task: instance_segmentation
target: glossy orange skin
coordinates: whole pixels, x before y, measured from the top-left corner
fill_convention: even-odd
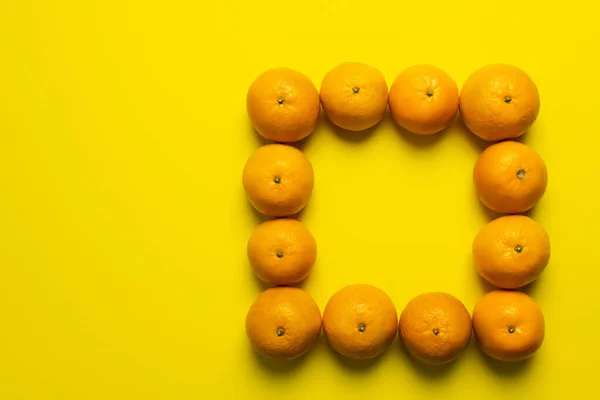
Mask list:
[[[312,133],[317,125],[320,108],[319,93],[310,79],[297,71],[285,68],[277,68],[266,71],[254,80],[247,93],[247,111],[252,124],[259,134],[268,139],[278,142],[286,143],[299,141]]]
[[[476,337],[483,352],[496,359],[503,361],[519,361],[532,356],[542,345],[545,335],[545,321],[541,309],[533,299],[524,292],[497,290],[488,293],[481,298],[476,305],[473,312],[473,326]]]
[[[473,242],[473,254],[475,266],[480,275],[491,283],[501,288],[510,289],[515,289],[531,283],[540,276],[548,264],[550,257],[550,239],[544,228],[528,216],[517,215],[501,217],[489,223],[479,231]]]
[[[462,302],[453,296],[445,293],[435,292],[422,294],[412,299],[404,309],[400,317],[398,330],[400,338],[411,355],[421,361],[432,364],[442,364],[450,362],[458,358],[470,341],[472,333],[471,316]]]
[[[412,133],[424,135],[434,134],[446,128],[452,121],[458,112],[459,102],[459,92],[456,83],[446,72],[439,68],[431,65],[416,65],[406,69],[398,75],[390,89],[389,96],[389,102],[391,113],[396,123]]]
[[[315,263],[317,254],[317,244],[309,230],[298,220],[287,218],[279,218],[263,222],[258,226],[249,239],[247,247],[248,256],[252,267],[257,276],[266,283],[273,285],[288,285],[298,283],[307,276]]]
[[[463,85],[460,95],[460,111],[462,118],[466,125],[474,134],[488,141],[497,141],[519,137],[536,121],[540,108],[540,100],[537,88],[532,79],[523,71],[515,66],[503,64],[493,64],[481,68],[474,72]]]
[[[395,338],[398,320],[396,309],[392,301],[386,293],[379,289],[370,285],[359,284],[347,286],[333,295],[326,306],[323,317],[323,326],[328,342],[333,349],[344,356],[355,359],[370,359],[378,356],[388,349]]]
[[[244,167],[242,180],[245,191],[250,202],[259,212],[269,216],[281,217],[290,216],[302,210],[310,198],[314,185],[314,173],[311,163],[301,151],[294,147],[282,144],[271,144],[260,147],[248,159]]]
[[[246,333],[255,350],[262,355],[279,359],[295,359],[307,353],[317,341],[321,331],[322,320],[320,310],[312,297],[299,288],[287,287],[276,287],[267,290],[260,294],[249,309],[246,319]]]
[[[546,165],[538,153],[524,144],[512,141],[505,141],[490,146],[481,153],[475,165],[473,179],[477,194],[481,201],[489,208],[497,212],[508,214],[522,213],[528,211],[541,199],[547,187],[548,175]]]
[[[388,101],[388,88],[383,74],[375,68],[362,63],[348,62],[339,65],[328,72],[321,83],[320,97],[325,113],[331,122],[341,128],[352,131],[361,131],[372,127],[378,123],[384,116]]]

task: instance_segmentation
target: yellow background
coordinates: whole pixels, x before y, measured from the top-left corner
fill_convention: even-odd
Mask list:
[[[0,17],[0,399],[376,399],[540,399],[593,398],[597,381],[598,298],[600,218],[597,116],[600,104],[596,48],[600,34],[595,10],[586,9],[583,1],[569,1],[568,8],[551,6],[545,1],[462,2],[440,1],[214,1],[36,0],[1,2]],[[329,68],[351,59],[379,67],[390,83],[403,68],[419,62],[440,65],[461,85],[474,69],[491,62],[513,63],[528,72],[540,88],[542,106],[539,118],[524,140],[544,156],[549,170],[549,188],[532,215],[549,230],[554,251],[544,276],[527,290],[542,306],[547,319],[547,337],[542,349],[530,362],[506,365],[485,359],[473,341],[461,360],[447,368],[428,368],[410,360],[397,341],[381,359],[365,364],[344,361],[330,350],[323,339],[307,357],[287,365],[262,360],[253,354],[244,333],[245,312],[262,288],[251,272],[244,252],[247,238],[261,219],[246,202],[240,181],[244,161],[261,142],[249,124],[245,109],[245,92],[256,75],[273,66],[287,66],[306,73],[317,85]],[[473,163],[484,145],[457,122],[443,134],[425,138],[401,134],[388,117],[368,135],[341,133],[323,120],[314,134],[301,145],[316,168],[315,193],[301,218],[315,235],[319,248],[318,262],[304,286],[323,309],[330,295],[348,283],[371,283],[389,292],[400,312],[410,298],[424,291],[446,291],[459,297],[470,310],[487,288],[476,275],[469,252],[475,232],[493,216],[476,200],[471,181]]]

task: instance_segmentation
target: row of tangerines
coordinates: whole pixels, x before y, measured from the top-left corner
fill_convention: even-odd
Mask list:
[[[397,311],[390,297],[382,290],[371,285],[359,284],[344,287],[330,298],[322,315],[314,299],[300,288],[280,286],[268,289],[259,295],[248,312],[246,320],[246,332],[255,350],[261,355],[281,359],[294,359],[307,353],[317,341],[322,329],[330,346],[341,355],[356,359],[370,359],[378,356],[388,349],[397,333],[405,347],[413,357],[426,363],[441,364],[455,360],[469,344],[473,330],[482,350],[491,357],[504,361],[518,361],[529,357],[541,347],[544,337],[544,318],[541,310],[531,297],[521,292],[514,291],[494,290],[484,295],[477,303],[471,316],[462,302],[452,295],[439,292],[425,293],[414,298],[407,304],[398,320]]]
[[[325,75],[319,93],[310,79],[301,73],[285,68],[272,69],[259,76],[250,86],[247,96],[247,109],[252,124],[263,137],[281,143],[296,142],[310,135],[316,127],[321,106],[332,123],[346,130],[359,131],[373,127],[382,119],[388,106],[395,121],[409,131],[418,134],[434,134],[447,127],[459,111],[466,125],[471,131],[485,140],[496,141],[518,137],[523,134],[536,119],[540,108],[540,101],[536,85],[524,71],[511,65],[499,64],[488,65],[476,71],[467,79],[460,93],[456,84],[445,71],[430,65],[417,65],[406,69],[398,75],[389,90],[383,74],[375,67],[353,62],[340,64]]]
[[[539,108],[539,98],[534,84],[522,71],[510,66],[489,66],[472,75],[461,92],[461,112],[469,128],[486,139],[502,139],[521,135],[535,119]],[[493,221],[481,230],[474,241],[473,250],[476,267],[481,275],[500,288],[518,288],[536,279],[546,266],[549,258],[549,239],[542,227],[526,216],[506,216]],[[367,285],[355,285],[344,289],[332,297],[325,310],[322,323],[329,342],[339,353],[358,358],[374,357],[387,348],[395,336],[397,317],[391,300],[380,290]],[[310,296],[296,288],[267,289],[254,303],[247,316],[247,333],[259,353],[292,359],[306,352],[321,330],[321,313]],[[482,153],[475,166],[474,183],[481,201],[496,212],[519,213],[529,210],[544,193],[547,180],[546,165],[535,151],[518,142],[504,142],[491,146]],[[280,144],[262,146],[250,157],[244,169],[243,184],[250,201],[258,211],[270,216],[283,217],[293,215],[303,208],[312,193],[314,174],[309,160],[296,148]],[[473,328],[485,352],[498,359],[515,360],[527,357],[540,347],[544,334],[544,322],[541,309],[524,293],[495,291],[486,295],[476,306],[473,316]],[[414,298],[402,314],[398,330],[409,351],[419,359],[432,362],[446,362],[456,358],[471,337],[471,318],[461,302],[448,294],[430,293]],[[307,136],[316,125],[316,116],[302,119],[313,110],[304,99],[310,91],[303,76],[293,71],[280,69],[267,72],[254,82],[248,93],[248,112],[255,127],[263,136],[278,141],[295,141]],[[300,221],[285,218],[268,221],[258,227],[248,242],[248,255],[255,272],[265,282],[275,285],[294,284],[305,278],[316,260],[316,241]],[[444,128],[439,116],[448,110],[448,90],[440,83],[449,83],[442,70],[428,66],[412,67],[401,74],[390,90],[390,107],[397,122],[415,133],[434,133]],[[321,92],[321,101],[328,116],[336,124],[347,129],[369,128],[380,120],[369,117],[371,109],[360,102],[373,100],[372,75],[348,76],[354,67],[372,69],[361,64],[344,64],[326,75]],[[488,98],[479,97],[472,108],[465,106],[462,94],[488,92]],[[401,118],[404,103],[410,105],[411,123]],[[478,110],[475,119],[470,122],[464,115],[467,109]],[[403,85],[403,76],[410,76],[409,83]],[[418,82],[429,84],[422,91]]]

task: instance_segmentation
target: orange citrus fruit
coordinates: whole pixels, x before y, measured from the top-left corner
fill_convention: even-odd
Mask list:
[[[398,318],[395,306],[389,296],[381,290],[370,285],[361,284],[346,286],[332,296],[326,306],[323,316],[323,325],[325,334],[330,345],[333,349],[344,356],[356,359],[368,359],[376,357],[385,351],[392,343],[396,334]]]
[[[311,163],[301,151],[292,146],[280,144],[271,144],[260,147],[248,158],[243,171],[243,185],[250,202],[259,212],[269,216],[289,216],[297,213],[304,208],[312,193],[314,182],[314,173]]]
[[[472,324],[469,312],[460,300],[446,293],[435,292],[420,295],[412,299],[407,305],[401,314],[398,329],[400,338],[411,355],[420,360],[427,363],[438,364],[447,363],[456,359],[466,347],[470,340],[472,332]]]
[[[296,71],[285,68],[275,68],[267,71],[254,80],[247,93],[247,111],[254,128],[265,138],[279,142],[293,142],[301,140],[311,134],[316,127],[320,110],[319,95],[312,81],[304,75]]]
[[[359,131],[367,129],[377,124],[383,117],[387,107],[388,89],[384,76],[379,70],[366,64],[354,62],[347,62],[337,66],[326,74],[321,84],[320,97],[325,113],[332,123],[344,129],[352,131]]]
[[[437,133],[447,127],[457,114],[459,105],[459,94],[457,85],[449,75],[441,69],[431,65],[416,65],[406,69],[398,75],[390,89],[389,96],[390,111],[396,123],[411,132],[425,135]]]
[[[490,146],[481,153],[475,165],[473,178],[476,191],[479,198],[487,207],[497,212],[510,214],[521,213],[531,209],[544,194],[547,184],[547,171],[545,163],[538,153],[524,144],[513,141],[505,141]]]
[[[247,249],[250,262],[257,276],[266,283],[274,285],[287,285],[299,282],[306,277],[316,261],[317,249],[316,241],[308,229],[298,220],[286,218],[278,218],[264,222],[258,226],[249,239]]]
[[[550,258],[550,241],[547,233],[542,226],[529,217],[520,215],[512,215],[498,218],[484,226],[475,237],[473,244],[473,254],[475,265],[480,275],[491,283],[501,288],[512,289],[521,287],[537,279],[544,270]]]
[[[516,291],[509,291],[497,290],[488,293],[481,298],[476,305],[473,314],[473,324],[475,335],[483,352],[496,359],[504,361],[518,361],[528,358],[540,348],[543,342],[545,334],[545,325],[543,313],[538,305],[531,297],[524,293]]]
[[[287,287],[276,287],[267,290],[260,294],[249,309],[246,320],[246,332],[255,350],[262,355],[280,359],[293,359],[299,357],[308,352],[318,339],[321,331],[321,313],[316,303],[312,297],[299,288]]]
[[[523,134],[536,120],[540,107],[540,99],[536,85],[525,72],[514,66],[502,64],[492,64],[479,69],[472,74],[463,85],[460,96],[460,113],[467,127],[478,136],[489,141],[496,141],[506,139],[515,138]]]

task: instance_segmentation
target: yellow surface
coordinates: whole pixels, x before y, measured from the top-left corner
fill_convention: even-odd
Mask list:
[[[569,1],[566,8],[543,1],[466,2],[432,1],[284,1],[243,2],[87,0],[3,1],[0,7],[0,223],[0,399],[376,399],[495,399],[594,399],[598,357],[598,298],[600,217],[597,115],[600,105],[596,50],[599,34],[596,12],[580,1]],[[547,320],[547,338],[539,354],[529,362],[512,366],[491,362],[479,353],[474,341],[460,360],[446,369],[426,368],[408,358],[397,342],[382,358],[366,365],[347,362],[333,354],[323,339],[307,358],[285,365],[259,360],[249,347],[244,330],[245,313],[261,287],[250,271],[245,252],[246,240],[260,219],[246,202],[240,182],[245,160],[261,142],[248,124],[244,97],[251,80],[268,67],[287,66],[304,72],[318,84],[330,67],[347,60],[364,61],[380,68],[389,82],[407,65],[426,62],[443,67],[460,85],[476,67],[498,61],[516,64],[528,72],[539,86],[542,104],[539,120],[524,140],[541,153],[549,168],[549,188],[533,215],[550,233],[554,253],[546,273],[529,291],[542,306]],[[443,134],[426,139],[401,134],[387,117],[375,130],[364,136],[337,131],[322,120],[316,133],[302,145],[317,171],[314,195],[302,218],[319,242],[318,262],[304,287],[323,308],[332,292],[349,283],[371,283],[389,292],[400,312],[411,296],[438,289],[456,295],[471,309],[485,290],[472,265],[470,249],[475,232],[492,216],[476,200],[471,181],[472,167],[483,145],[457,123]]]

